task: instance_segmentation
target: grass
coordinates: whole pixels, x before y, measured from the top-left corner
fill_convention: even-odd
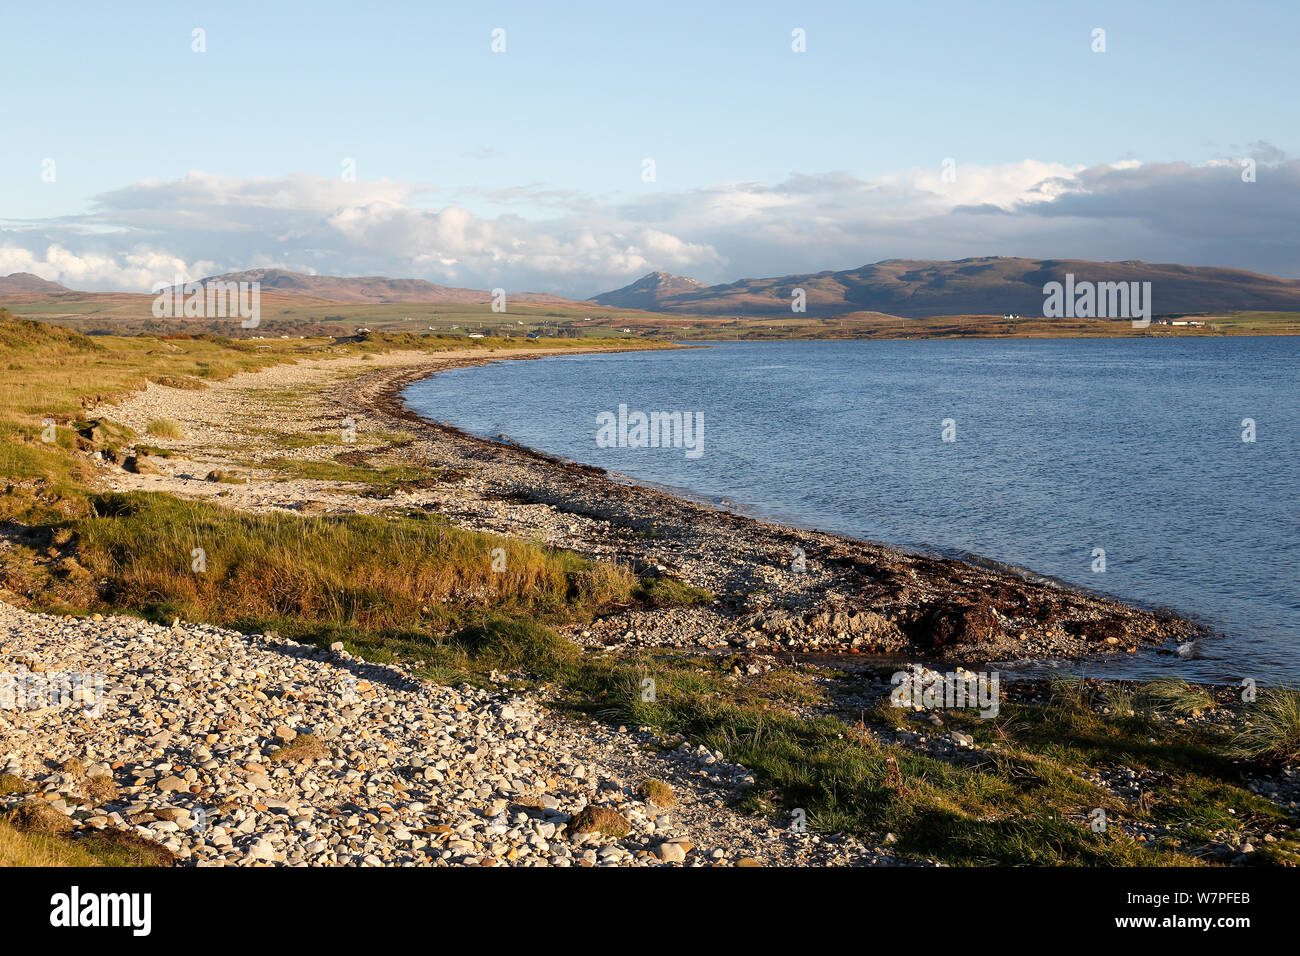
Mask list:
[[[371,466],[352,464],[336,460],[322,461],[277,457],[261,462],[254,463],[259,467],[272,469],[290,478],[372,485],[381,490],[391,491],[399,487],[426,486],[458,478],[456,474],[444,470],[424,469],[409,465]]]
[[[570,836],[585,833],[596,832],[608,837],[619,839],[627,836],[631,829],[630,822],[620,812],[604,807],[589,806],[576,813],[569,822],[567,831]]]
[[[638,786],[637,793],[646,801],[662,808],[672,807],[676,801],[672,787],[664,781],[653,778],[644,778]]]
[[[129,831],[95,831],[86,836],[74,839],[62,834],[28,832],[0,819],[0,867],[113,867],[170,866],[174,861],[173,855],[164,847]]]
[[[311,734],[300,733],[290,742],[272,752],[268,759],[272,762],[281,763],[312,762],[326,758],[331,754],[327,745]]]
[[[146,427],[147,434],[154,437],[173,439],[180,439],[183,434],[181,425],[173,419],[167,418],[157,418],[150,421]]]
[[[5,813],[4,817],[7,822],[22,832],[46,835],[68,832],[74,827],[73,822],[68,816],[40,798],[34,798],[20,803]]]
[[[1263,758],[1293,762],[1300,761],[1300,691],[1279,689],[1263,691],[1248,712],[1248,723],[1233,740],[1229,749],[1232,754],[1246,758]]]
[[[1213,705],[1213,698],[1205,688],[1190,684],[1180,679],[1171,677],[1151,681],[1141,686],[1137,698],[1138,705],[1154,713],[1175,716],[1188,716],[1202,711]]]
[[[91,496],[91,516],[69,523],[78,543],[77,560],[101,586],[85,578],[56,580],[47,598],[58,602],[138,611],[155,620],[168,621],[177,616],[252,629],[273,627],[298,640],[348,627],[380,634],[417,630],[427,638],[503,615],[527,616],[557,622],[578,619],[594,610],[629,600],[635,581],[627,570],[521,540],[465,531],[431,517],[355,515],[310,517],[277,513],[252,515],[201,502],[185,502],[165,496],[138,492]],[[505,551],[505,571],[493,571],[493,551]]]
[[[106,775],[95,775],[85,779],[82,785],[83,792],[87,799],[96,805],[116,800],[119,794],[118,787],[111,777]]]
[[[0,796],[18,795],[30,793],[36,788],[31,783],[13,774],[2,774],[0,778]]]
[[[662,607],[706,603],[713,600],[715,596],[707,590],[690,585],[668,576],[661,575],[656,577],[639,580],[631,593],[634,598],[649,607]]]

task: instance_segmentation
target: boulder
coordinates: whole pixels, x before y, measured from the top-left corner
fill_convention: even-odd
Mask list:
[[[956,647],[992,641],[1001,633],[1001,626],[996,612],[988,599],[964,598],[941,603],[932,607],[921,618],[917,636],[919,643],[935,649]]]
[[[137,454],[126,458],[123,466],[126,471],[143,475],[163,475],[163,470],[146,455]]]

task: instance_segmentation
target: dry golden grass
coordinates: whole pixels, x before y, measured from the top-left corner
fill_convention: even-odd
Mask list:
[[[569,822],[567,832],[572,837],[582,833],[597,832],[609,837],[620,839],[628,835],[631,829],[631,825],[627,818],[617,811],[609,808],[588,806],[575,815]]]
[[[330,751],[326,745],[313,735],[304,733],[298,735],[289,743],[275,750],[268,759],[273,762],[312,762],[329,757]]]
[[[116,800],[119,794],[118,787],[111,777],[104,775],[97,775],[86,778],[82,785],[83,794],[96,805]]]
[[[653,778],[646,778],[638,785],[638,794],[646,801],[662,808],[672,807],[676,801],[672,787],[666,782]]]
[[[404,627],[423,619],[454,625],[487,608],[561,614],[574,607],[593,609],[628,599],[636,580],[625,568],[588,561],[573,553],[553,550],[525,541],[465,531],[423,516],[378,516],[304,517],[279,513],[251,515],[208,504],[137,493],[100,496],[90,500],[98,517],[79,523],[79,560],[92,577],[60,583],[60,595],[70,603],[95,601],[87,581],[108,579],[117,604],[225,623],[287,619],[374,629]],[[494,552],[505,551],[505,571],[493,571]],[[194,570],[194,550],[203,550],[203,571]]]
[[[0,867],[30,867],[101,866],[100,861],[90,852],[65,838],[44,834],[22,832],[0,819]]]
[[[175,856],[167,848],[132,831],[118,830],[101,830],[73,840],[66,835],[24,831],[0,819],[0,867],[130,867],[175,865]]]
[[[5,813],[5,820],[15,828],[26,833],[51,834],[68,832],[75,826],[68,816],[39,798],[25,801]]]
[[[173,419],[167,418],[158,418],[150,421],[145,428],[150,436],[173,439],[180,439],[183,433],[181,425]]]
[[[0,796],[4,796],[16,794],[26,794],[31,792],[35,789],[32,784],[22,778],[12,774],[4,774],[0,776]]]

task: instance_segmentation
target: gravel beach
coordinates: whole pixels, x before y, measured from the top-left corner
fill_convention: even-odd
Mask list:
[[[188,865],[882,865],[894,862],[888,851],[853,840],[834,840],[735,813],[724,806],[753,777],[702,748],[668,747],[646,732],[569,722],[516,695],[419,682],[393,667],[293,643],[270,634],[249,636],[205,625],[159,626],[131,618],[78,619],[31,614],[0,604],[0,665],[25,707],[0,709],[0,771],[33,782],[37,793],[0,798],[0,806],[42,799],[80,828],[127,828],[162,844]],[[574,817],[590,807],[622,815],[627,835],[572,832]],[[659,808],[637,793],[644,778],[662,780],[673,790],[673,805]],[[98,675],[83,694],[47,691],[72,674]]]

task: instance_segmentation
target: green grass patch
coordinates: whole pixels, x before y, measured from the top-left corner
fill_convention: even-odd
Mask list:
[[[626,570],[525,541],[466,531],[425,517],[350,515],[313,517],[279,514],[251,515],[208,504],[143,493],[92,496],[93,517],[77,522],[78,559],[95,577],[109,582],[98,598],[116,608],[137,609],[159,620],[177,615],[221,623],[276,622],[302,635],[325,625],[383,632],[420,627],[431,634],[481,621],[490,613],[536,615],[560,622],[627,599],[634,583]]]
[[[693,586],[671,577],[661,575],[656,577],[640,579],[631,593],[634,599],[650,607],[661,607],[707,603],[714,599],[714,595],[707,590]]]

